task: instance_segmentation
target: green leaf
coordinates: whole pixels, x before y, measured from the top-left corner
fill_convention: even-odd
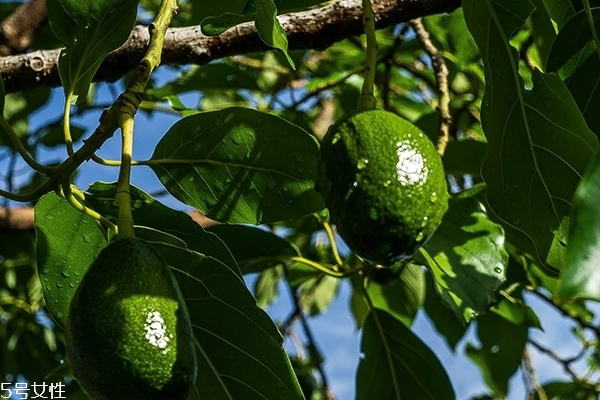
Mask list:
[[[532,36],[534,40],[536,50],[541,60],[541,69],[544,70],[554,41],[556,37],[556,33],[549,14],[544,4],[544,0],[532,0],[535,6],[535,10],[532,13],[530,19]]]
[[[296,257],[300,255],[297,249],[289,242],[271,232],[255,227],[244,225],[217,224],[207,229],[208,231],[217,235],[227,246],[236,260],[243,274],[258,272],[270,268],[283,262],[290,257]]]
[[[140,189],[132,185],[130,190],[132,199],[132,212],[134,221],[138,227],[145,227],[160,231],[159,234],[167,234],[173,236],[176,240],[163,239],[169,243],[174,243],[179,240],[184,242],[188,249],[204,254],[208,254],[227,265],[241,277],[239,270],[227,246],[215,235],[206,231],[185,212],[173,210],[157,201],[152,197]],[[115,199],[116,191],[116,183],[95,182],[88,190],[86,199],[97,211],[106,216],[112,216],[115,220],[118,216],[118,204]]]
[[[506,299],[503,299],[490,310],[503,318],[503,319],[516,325],[523,325],[540,329],[542,329],[541,323],[537,315],[533,309],[523,304],[521,299],[519,302],[510,301]]]
[[[302,129],[276,116],[244,108],[231,108],[188,116],[175,123],[163,137],[156,147],[149,164],[168,191],[178,199],[198,209],[210,218],[221,222],[258,224],[290,219],[318,211],[324,208],[323,200],[314,188],[318,151],[317,141]]]
[[[298,291],[300,306],[311,315],[319,314],[326,310],[336,296],[340,281],[340,279],[326,275],[315,269],[307,265],[296,262],[290,265],[287,279],[292,289]]]
[[[271,305],[277,298],[279,293],[279,288],[281,281],[284,276],[284,272],[282,268],[278,266],[261,271],[254,285],[254,293],[256,298],[256,302],[258,306],[264,309]]]
[[[255,70],[251,69],[244,69],[239,66],[234,66],[222,63],[205,65],[198,67],[193,67],[173,81],[168,83],[161,87],[153,89],[146,90],[144,94],[144,98],[150,100],[160,100],[175,95],[192,91],[197,91],[237,89],[260,90],[257,81],[257,74]]]
[[[199,369],[196,389],[188,399],[249,399],[253,398],[274,399],[304,399],[289,360],[282,344],[283,340],[278,330],[267,314],[256,306],[256,302],[237,272],[208,253],[204,254],[164,244],[154,244],[173,270],[188,308],[198,346]]]
[[[487,198],[490,209],[503,223],[509,240],[523,251],[536,258],[542,267],[551,261],[560,263],[560,255],[552,254],[552,260],[547,259],[552,251],[559,249],[553,241],[564,233],[563,219],[568,215],[571,198],[587,164],[598,148],[598,140],[588,128],[573,98],[558,76],[533,70],[532,75],[533,88],[526,90],[519,74],[517,50],[510,45],[509,40],[515,30],[521,28],[534,7],[529,1],[487,0],[465,0],[463,7],[467,24],[479,47],[484,63],[486,86],[481,113],[482,127],[489,143],[481,174],[487,185]]]
[[[421,266],[411,264],[407,264],[403,269],[399,277],[391,282],[386,284],[379,284],[369,280],[367,291],[374,307],[390,314],[408,327],[410,327],[418,311],[424,303],[425,299],[425,274]],[[363,315],[355,315],[357,325],[363,326],[366,313]],[[355,288],[354,291],[358,294],[362,293],[362,288]],[[361,281],[355,283],[361,285]]]
[[[59,72],[67,99],[72,95],[75,102],[79,96],[85,97],[93,77],[102,62],[108,53],[122,45],[128,38],[136,19],[139,0],[49,0],[47,4],[50,25],[54,33],[66,46],[61,52],[59,60]]]
[[[288,42],[286,34],[276,17],[277,15],[277,9],[273,1],[274,0],[256,0],[255,5],[257,12],[255,25],[261,39],[270,46],[283,51],[292,68],[295,68],[294,63],[287,51],[288,46]]]
[[[452,174],[458,177],[467,174],[475,177],[479,177],[484,155],[486,151],[487,147],[486,143],[473,140],[467,139],[458,141],[451,141],[448,145],[444,154],[443,160],[444,168],[447,174]]]
[[[589,127],[598,137],[600,134],[600,117],[592,105],[600,101],[600,91],[598,87],[600,80],[598,73],[600,66],[600,59],[594,42],[587,15],[584,11],[580,11],[567,20],[564,27],[560,30],[551,50],[547,68],[547,72],[556,72],[565,83],[576,102]],[[594,8],[592,13],[597,34],[600,34],[600,9]]]
[[[549,15],[552,19],[557,25],[560,30],[566,21],[577,11],[574,6],[574,3],[570,0],[543,0]]]
[[[478,348],[470,344],[467,347],[467,354],[471,360],[477,364],[482,372],[486,383],[495,393],[499,398],[505,398],[508,391],[508,381],[517,370],[521,362],[522,356],[528,337],[528,324],[515,325],[494,313],[488,313],[477,320],[477,333],[482,347]]]
[[[600,300],[600,271],[598,267],[600,260],[600,254],[598,250],[600,245],[600,211],[598,207],[598,200],[600,193],[600,155],[598,155],[586,173],[577,190],[574,197],[572,214],[570,222],[566,260],[566,266],[560,279],[556,297],[562,301],[579,297]]]
[[[456,350],[456,346],[466,333],[467,326],[463,322],[462,316],[458,316],[453,311],[452,313],[449,307],[443,300],[439,298],[434,285],[432,274],[426,274],[426,292],[425,301],[423,307],[429,318],[439,333],[445,340],[448,345],[451,349]]]
[[[365,322],[361,344],[361,352],[365,355],[358,366],[356,396],[356,400],[369,400],[376,399],[381,400],[420,399],[425,400],[454,399],[455,395],[447,374],[440,362],[432,351],[406,326],[386,312],[375,309],[368,316]]]
[[[593,386],[589,386],[583,383],[562,381],[553,381],[543,385],[543,387],[545,394],[544,400],[598,400],[598,394]],[[537,393],[533,399],[534,400],[542,400]]]
[[[501,226],[489,220],[480,203],[473,199],[451,199],[449,211],[445,215],[439,227],[421,249],[421,253],[433,276],[436,289],[445,303],[463,320],[467,322],[486,312],[491,305],[496,302],[496,292],[504,281],[508,255],[504,248],[504,232]]]
[[[36,251],[38,270],[46,301],[49,311],[58,324],[64,328],[70,303],[81,278],[98,253],[107,243],[95,220],[77,211],[64,200],[52,192],[42,197],[35,206]]]

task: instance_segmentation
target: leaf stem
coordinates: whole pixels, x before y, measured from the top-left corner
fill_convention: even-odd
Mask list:
[[[328,239],[330,242],[331,247],[335,262],[339,266],[343,265],[343,262],[341,258],[338,250],[336,238],[330,223],[327,221],[323,220],[321,222],[327,235]]]
[[[78,199],[73,191],[77,189],[71,186],[70,179],[66,179],[62,185],[62,195],[72,207],[84,214],[96,220],[109,229],[113,230],[114,232],[118,233],[118,229],[116,225],[100,214],[94,210],[88,207],[83,204],[83,199]]]
[[[583,0],[584,10],[585,8],[586,17],[587,17],[593,39],[595,44],[598,55],[600,58],[600,39],[596,30],[593,18],[593,16],[589,1],[590,0]]]
[[[69,93],[66,97],[63,111],[64,115],[63,120],[63,132],[67,153],[70,157],[74,153],[73,142],[70,127],[70,115],[71,105],[72,93]]]
[[[54,167],[47,166],[40,163],[33,158],[29,153],[14,131],[12,127],[4,117],[0,115],[0,126],[4,131],[19,154],[27,164],[29,166],[36,171],[47,174],[51,173],[54,169]]]
[[[358,103],[358,109],[371,109],[376,107],[376,100],[374,96],[374,86],[378,47],[375,30],[375,19],[371,4],[371,0],[362,0],[363,10],[363,25],[366,36],[366,55],[364,71],[364,79],[361,92]]]

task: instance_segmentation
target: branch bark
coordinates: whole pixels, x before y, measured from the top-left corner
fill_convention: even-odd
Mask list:
[[[0,56],[4,56],[24,52],[29,48],[35,36],[47,21],[47,17],[46,0],[30,0],[21,5],[7,18],[0,24]]]
[[[228,56],[270,49],[259,37],[253,23],[245,23],[237,26],[218,36],[211,37],[203,35],[199,26],[168,29],[162,56],[162,64],[195,64],[202,65]],[[362,9],[358,0],[341,0],[320,8],[280,16],[279,20],[287,34],[290,49],[323,49],[342,39],[362,33]],[[30,53],[4,57],[0,57],[0,72],[3,78],[6,92],[12,92],[32,90],[60,85],[57,65],[60,49],[35,51]],[[372,7],[376,17],[376,27],[381,28],[408,21],[412,19],[438,13],[449,12],[460,6],[461,0],[376,0]],[[95,81],[115,81],[136,67],[146,50],[149,39],[148,27],[136,26],[125,44],[108,56],[102,64],[95,77]]]

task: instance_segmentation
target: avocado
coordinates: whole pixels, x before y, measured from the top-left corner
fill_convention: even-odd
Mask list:
[[[350,250],[368,263],[389,266],[398,261],[410,259],[416,251],[436,229],[448,207],[448,194],[445,174],[441,160],[432,142],[422,131],[406,120],[390,112],[378,109],[356,111],[343,117],[330,127],[321,144],[316,189],[320,191],[330,212],[331,219]]]
[[[169,267],[154,247],[146,241],[135,238],[124,238],[115,240],[102,250],[85,273],[71,302],[66,324],[67,355],[79,384],[91,400],[145,399],[168,400],[185,399],[195,381],[197,372],[196,352],[190,319],[178,285]]]

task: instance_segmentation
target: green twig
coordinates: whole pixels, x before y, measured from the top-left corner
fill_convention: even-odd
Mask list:
[[[62,185],[62,195],[72,207],[84,214],[96,220],[108,228],[118,233],[118,229],[116,225],[100,214],[94,210],[84,205],[82,200],[77,198],[77,197],[73,192],[74,188],[72,187],[69,179],[65,179]]]
[[[339,266],[343,265],[343,262],[340,256],[337,246],[337,242],[332,228],[328,221],[321,221],[328,238],[336,264]]]
[[[375,19],[370,0],[362,0],[363,8],[363,25],[366,36],[366,55],[364,73],[364,79],[361,92],[358,103],[358,109],[371,109],[376,107],[376,100],[374,96],[374,86],[377,58],[377,51],[378,47],[375,30]]]
[[[132,151],[133,151],[133,129],[134,123],[133,116],[124,112],[121,119],[122,143],[122,156],[117,185],[116,198],[119,207],[118,228],[118,234],[119,238],[135,237],[134,223],[131,206],[130,179]]]
[[[63,121],[63,132],[66,150],[68,155],[70,156],[74,153],[73,142],[70,127],[70,115],[72,94],[71,92],[68,96],[66,96],[63,113],[64,114]]]
[[[0,125],[17,151],[26,163],[33,169],[39,172],[47,174],[51,173],[54,169],[53,167],[47,166],[40,163],[35,160],[29,153],[12,128],[12,127],[3,116],[0,116]]]

